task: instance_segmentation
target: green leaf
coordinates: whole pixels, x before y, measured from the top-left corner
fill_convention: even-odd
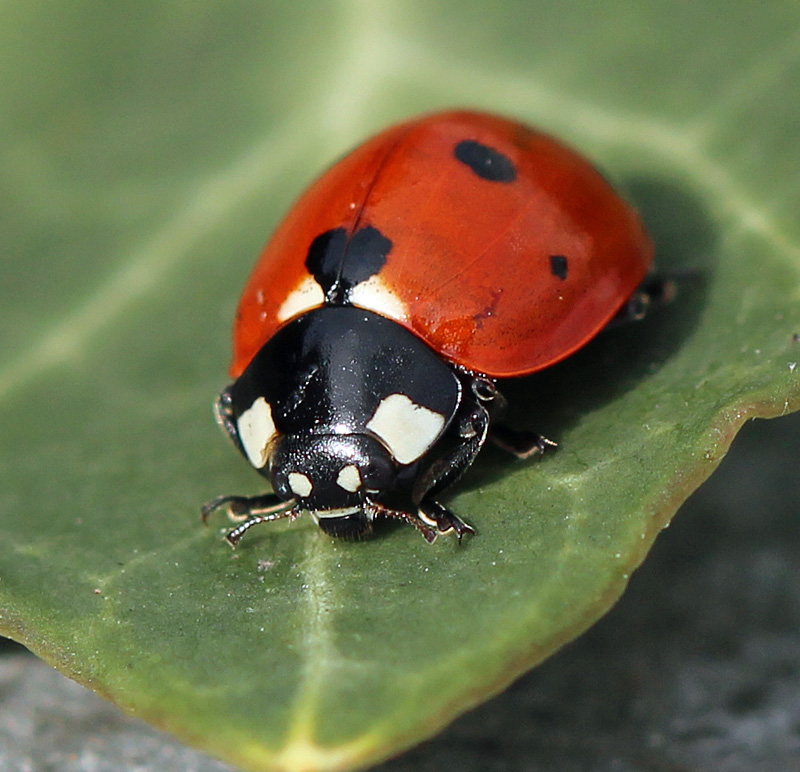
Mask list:
[[[4,240],[0,383],[0,628],[69,675],[186,741],[247,769],[341,769],[367,765],[431,734],[564,644],[606,611],[680,503],[713,471],[745,419],[797,410],[800,315],[800,145],[796,142],[800,7],[785,0],[756,8],[746,2],[684,5],[657,0],[620,4],[538,2],[381,3],[143,2],[132,4],[16,1],[0,6],[0,219]],[[234,555],[198,517],[198,505],[220,492],[258,493],[260,482],[216,431],[208,405],[226,381],[230,326],[239,289],[270,230],[313,174],[372,131],[408,114],[464,103],[514,115],[559,134],[595,159],[640,208],[653,233],[662,269],[691,269],[674,304],[637,326],[612,330],[562,366],[508,387],[519,420],[559,441],[561,448],[538,463],[515,463],[488,449],[449,501],[480,533],[460,547],[445,538],[431,548],[410,528],[386,527],[375,540],[354,544],[328,540],[308,519],[253,531]]]

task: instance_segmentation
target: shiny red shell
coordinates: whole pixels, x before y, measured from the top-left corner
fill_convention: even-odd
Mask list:
[[[638,216],[586,159],[550,136],[513,121],[486,114],[462,111],[427,116],[388,128],[339,161],[307,189],[277,229],[256,266],[242,295],[236,322],[232,375],[237,378],[268,339],[289,320],[323,303],[322,293],[304,264],[314,238],[331,229],[345,228],[349,234],[370,225],[393,242],[385,264],[371,282],[375,289],[352,302],[396,319],[446,358],[469,369],[497,378],[529,374],[563,359],[596,335],[634,292],[651,268],[653,248]],[[500,152],[514,165],[514,181],[488,181],[455,156],[455,148],[466,139]]]

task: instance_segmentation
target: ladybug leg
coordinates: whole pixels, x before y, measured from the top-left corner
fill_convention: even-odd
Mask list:
[[[437,501],[431,499],[421,502],[419,509],[421,521],[428,522],[435,527],[437,533],[447,533],[454,530],[460,543],[465,534],[476,534],[475,529],[460,518],[452,511]]]
[[[273,493],[250,497],[234,496],[220,496],[210,501],[202,507],[201,514],[204,523],[207,523],[209,516],[218,509],[225,507],[230,520],[241,523],[224,536],[232,547],[236,547],[243,534],[255,525],[283,518],[295,519],[298,515],[295,500],[282,501]]]
[[[613,326],[643,319],[652,309],[673,301],[678,288],[675,280],[662,275],[655,274],[648,277],[617,313],[608,325]]]
[[[557,447],[557,443],[537,433],[523,430],[516,430],[504,425],[492,426],[489,437],[494,444],[521,459],[527,459],[537,454],[541,454],[549,449]]]
[[[220,496],[206,503],[201,509],[201,516],[204,523],[208,521],[209,516],[217,510],[224,507],[230,520],[234,522],[242,522],[254,516],[258,516],[280,510],[292,505],[293,501],[281,501],[275,493],[268,493],[257,496],[248,497],[229,495]]]
[[[434,498],[451,486],[472,464],[486,440],[488,433],[490,420],[488,410],[478,402],[459,421],[458,443],[454,450],[435,460],[417,479],[412,490],[412,500],[419,510],[419,519],[436,529],[437,533],[455,532],[460,541],[464,534],[476,531]]]
[[[492,425],[488,436],[493,443],[521,459],[526,459],[538,453],[542,453],[549,448],[558,447],[556,443],[535,432],[513,429],[504,424],[495,422],[504,417],[508,406],[507,400],[491,379],[481,376],[475,376],[472,382],[472,392],[480,402],[488,405],[491,409]]]
[[[275,507],[263,510],[264,514],[255,515],[225,534],[225,539],[232,548],[236,548],[243,535],[252,527],[259,524],[285,518],[292,520],[296,519],[299,515],[295,502],[282,502],[284,508],[279,510]]]
[[[429,543],[433,543],[436,539],[438,535],[437,529],[430,524],[426,523],[422,518],[408,511],[393,509],[375,501],[367,500],[364,505],[364,509],[371,519],[377,516],[399,519],[412,525],[416,528]]]

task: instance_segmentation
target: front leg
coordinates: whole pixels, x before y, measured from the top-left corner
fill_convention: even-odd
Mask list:
[[[476,534],[475,529],[459,517],[451,510],[434,499],[424,499],[419,506],[419,517],[421,521],[428,524],[434,528],[437,535],[454,531],[460,543],[465,534]]]
[[[234,495],[220,496],[208,502],[202,507],[201,514],[204,523],[206,523],[210,515],[218,509],[225,508],[231,521],[241,523],[236,527],[225,534],[226,541],[235,548],[244,534],[255,525],[283,518],[296,519],[299,515],[297,503],[294,499],[287,501],[280,500],[274,492],[251,497],[233,496]]]
[[[485,442],[488,433],[490,420],[488,410],[481,404],[476,404],[460,421],[457,445],[452,451],[434,461],[417,479],[412,490],[412,500],[418,509],[420,519],[436,529],[438,533],[455,532],[460,541],[464,534],[475,532],[473,528],[462,520],[453,512],[436,500],[436,497],[448,488],[471,466]]]
[[[227,515],[232,522],[242,522],[252,517],[277,511],[292,505],[294,500],[288,502],[280,500],[275,493],[268,493],[250,497],[231,495],[218,496],[201,507],[201,516],[204,524],[217,509],[225,508]]]

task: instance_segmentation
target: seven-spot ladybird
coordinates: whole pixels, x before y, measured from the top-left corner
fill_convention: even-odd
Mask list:
[[[223,505],[241,524],[226,535],[233,546],[252,525],[308,511],[326,534],[354,539],[370,532],[377,517],[397,518],[415,526],[430,543],[441,533],[455,532],[459,538],[474,530],[437,500],[472,464],[487,437],[524,458],[555,444],[538,435],[501,425],[504,402],[495,379],[527,375],[560,361],[592,339],[616,315],[638,315],[649,297],[642,284],[652,265],[652,247],[639,218],[586,159],[548,135],[519,123],[487,114],[459,111],[432,115],[395,125],[369,140],[323,174],[300,198],[269,242],[244,291],[236,320],[231,384],[216,400],[216,419],[251,464],[270,481],[275,493],[252,497],[221,496],[203,507],[204,518]]]

